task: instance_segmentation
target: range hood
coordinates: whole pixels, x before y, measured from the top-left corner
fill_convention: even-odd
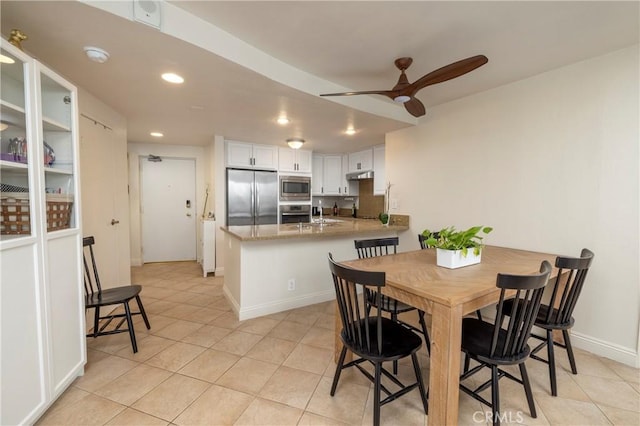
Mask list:
[[[374,172],[371,170],[367,171],[365,171],[349,173],[346,175],[347,180],[352,181],[354,180],[371,179],[374,177]]]

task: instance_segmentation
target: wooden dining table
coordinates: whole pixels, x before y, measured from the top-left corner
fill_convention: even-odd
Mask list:
[[[476,310],[496,303],[499,297],[499,291],[496,287],[497,273],[525,275],[538,272],[542,261],[547,260],[553,265],[557,255],[493,246],[484,246],[481,256],[481,263],[457,269],[436,266],[436,249],[427,249],[370,258],[339,262],[352,268],[370,271],[382,271],[386,273],[386,285],[382,289],[382,293],[422,310],[432,315],[431,338],[428,423],[434,425],[456,425],[458,421],[459,380],[461,356],[461,338],[462,318]],[[342,345],[339,336],[341,328],[340,319],[336,316],[336,360]],[[555,267],[551,276],[558,274]]]

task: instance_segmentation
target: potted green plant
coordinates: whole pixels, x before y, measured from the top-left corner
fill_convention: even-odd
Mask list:
[[[437,232],[433,232],[427,229],[422,232],[423,236],[427,237],[425,244],[429,247],[434,247],[437,249],[436,256],[438,266],[443,266],[449,268],[456,268],[480,263],[481,259],[481,250],[484,245],[482,241],[484,237],[479,234],[489,234],[494,228],[482,226],[475,226],[463,231],[456,230],[454,226],[443,229]]]

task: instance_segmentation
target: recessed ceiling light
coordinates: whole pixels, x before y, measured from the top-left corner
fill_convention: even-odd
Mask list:
[[[357,132],[356,131],[353,127],[348,127],[345,131],[344,133],[348,135],[353,135]]]
[[[184,82],[184,78],[174,73],[165,73],[161,76],[165,81],[176,84],[180,84]]]
[[[15,63],[15,60],[5,55],[0,54],[0,63],[11,64]]]
[[[277,118],[277,123],[281,125],[285,125],[290,123],[290,120],[285,116],[281,116]]]
[[[164,136],[163,133],[159,132],[151,132],[150,135],[154,137],[162,137]]]

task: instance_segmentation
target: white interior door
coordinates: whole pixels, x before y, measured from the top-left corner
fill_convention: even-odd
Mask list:
[[[195,167],[195,160],[191,159],[162,158],[161,161],[149,161],[147,157],[140,157],[141,201],[142,252],[143,262],[183,261],[196,259],[196,215],[195,194],[196,190]]]
[[[80,120],[80,163],[81,171],[83,236],[94,236],[96,240],[95,248],[102,287],[107,288],[130,284],[129,204],[127,188],[128,182],[128,174],[126,138],[117,135],[114,131],[82,116]]]

